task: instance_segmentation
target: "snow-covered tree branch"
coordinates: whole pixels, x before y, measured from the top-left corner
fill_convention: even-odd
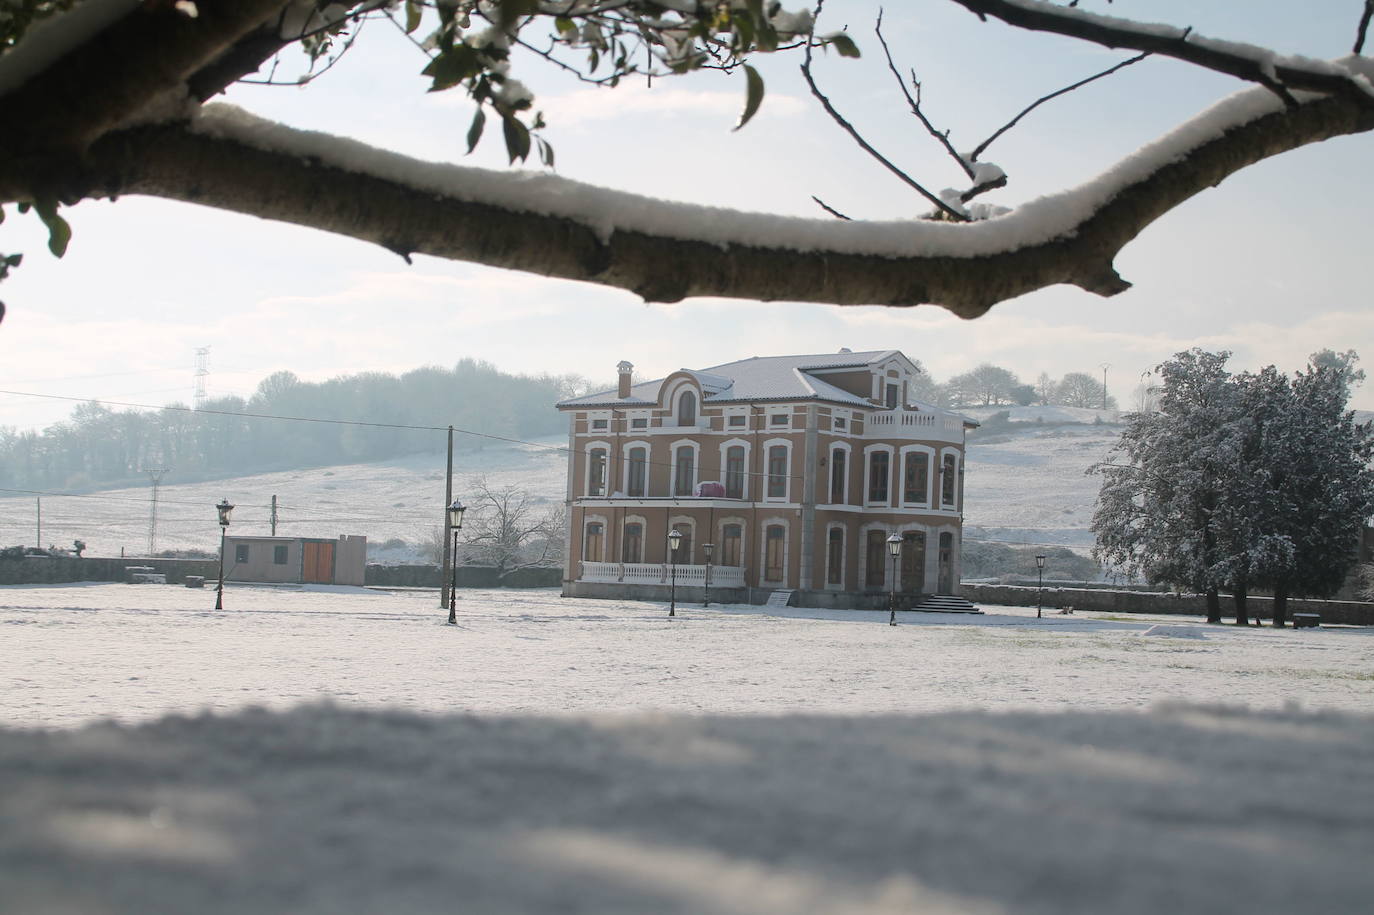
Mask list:
[[[1055,284],[1071,284],[1102,296],[1129,287],[1112,265],[1119,251],[1147,226],[1183,202],[1256,162],[1320,140],[1374,129],[1373,61],[1358,56],[1330,62],[1293,58],[1033,0],[954,0],[970,9],[1027,28],[1170,56],[1262,84],[1223,101],[1089,181],[994,218],[967,223],[783,218],[667,202],[591,186],[547,174],[511,173],[422,162],[346,140],[264,122],[232,108],[200,103],[274,54],[284,40],[284,19],[316,10],[310,0],[200,0],[190,3],[84,0],[69,14],[31,28],[0,56],[0,203],[31,205],[57,226],[56,207],[84,199],[139,194],[186,201],[321,229],[378,244],[405,256],[419,253],[625,288],[653,302],[697,296],[902,306],[935,303],[972,318],[998,302]],[[442,4],[443,22],[431,39],[429,73],[436,85],[462,85],[480,106],[469,141],[481,135],[483,105],[501,117],[508,149],[527,152],[541,121],[507,75],[505,59],[488,44],[473,44],[463,22],[486,11],[497,34],[531,36],[541,22],[551,27],[557,49],[615,57],[615,73],[632,73],[632,40],[642,40],[664,72],[706,66],[745,66],[750,55],[770,51],[811,27],[810,18],[758,6],[706,15],[715,4],[638,2],[541,6],[514,4]],[[335,25],[353,16],[397,14],[357,3],[334,6]],[[759,105],[751,78],[746,115]],[[404,5],[418,17],[422,4]]]

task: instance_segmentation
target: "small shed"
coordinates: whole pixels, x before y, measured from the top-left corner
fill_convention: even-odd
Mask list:
[[[360,586],[364,584],[366,557],[366,537],[362,535],[342,535],[336,539],[320,538],[228,535],[225,539],[224,554],[225,579],[229,581],[273,583],[315,583]]]

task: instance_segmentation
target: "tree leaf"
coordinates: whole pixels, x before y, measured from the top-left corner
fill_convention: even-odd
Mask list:
[[[764,80],[751,65],[744,65],[747,89],[746,105],[737,123],[733,129],[737,130],[743,127],[755,114],[759,108],[764,96]]]
[[[479,104],[466,136],[467,146],[467,153],[471,154],[480,140],[484,129],[486,117],[484,110]]]
[[[48,246],[53,255],[59,258],[63,257],[71,237],[71,230],[69,224],[57,213],[58,205],[54,199],[45,198],[34,201],[34,208],[49,230],[49,239]]]
[[[528,129],[516,117],[503,117],[503,131],[510,163],[514,163],[518,159],[524,162],[527,158],[531,149],[531,139]]]
[[[405,7],[406,16],[405,31],[408,34],[412,33],[420,26],[423,9],[423,4],[417,0],[407,0]]]
[[[830,36],[826,39],[827,43],[835,48],[842,57],[857,58],[861,57],[860,52],[852,38],[845,33],[839,32]]]

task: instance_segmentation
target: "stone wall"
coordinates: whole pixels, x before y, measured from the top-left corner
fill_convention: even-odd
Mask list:
[[[1043,591],[1043,607],[1053,609],[1067,608],[1122,613],[1172,614],[1206,616],[1205,598],[1201,595],[1117,589],[1046,587]],[[1287,612],[1315,612],[1320,614],[1322,622],[1374,626],[1374,603],[1289,598]],[[963,583],[959,589],[963,596],[978,604],[1023,606],[1037,606],[1037,587]],[[1247,602],[1250,616],[1263,619],[1272,619],[1272,598],[1251,596]],[[1224,617],[1233,617],[1234,607],[1229,595],[1222,595],[1222,612]]]
[[[132,557],[122,558],[29,557],[22,559],[0,560],[0,584],[22,584],[63,583],[87,581],[128,581],[127,568],[131,566],[145,566],[166,575],[168,583],[182,583],[187,575],[203,576],[207,581],[217,580],[219,566],[218,560],[172,559]]]
[[[562,582],[562,568],[528,568],[515,571],[501,578],[495,568],[468,566],[458,566],[457,571],[457,584],[459,588],[557,588]],[[437,588],[441,587],[441,575],[439,567],[432,565],[389,565],[369,564],[366,568],[365,585],[381,587],[412,587]]]

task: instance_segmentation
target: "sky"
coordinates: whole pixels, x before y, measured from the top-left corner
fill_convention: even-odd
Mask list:
[[[0,252],[24,251],[25,263],[0,288],[9,312],[0,327],[0,391],[0,426],[38,429],[67,417],[75,397],[144,404],[191,401],[199,347],[208,347],[206,393],[249,397],[260,379],[283,368],[311,381],[359,371],[397,372],[477,357],[510,372],[576,374],[610,384],[622,358],[644,379],[758,355],[895,348],[918,360],[940,381],[985,361],[1003,365],[1027,380],[1075,371],[1106,375],[1110,391],[1127,407],[1144,373],[1174,352],[1194,346],[1232,350],[1236,368],[1300,368],[1318,348],[1354,349],[1374,359],[1374,316],[1367,307],[1366,216],[1374,191],[1364,180],[1369,138],[1348,136],[1296,151],[1243,171],[1158,220],[1122,251],[1115,265],[1135,288],[1108,300],[1071,287],[1053,287],[1000,304],[983,318],[966,322],[937,307],[902,309],[703,299],[649,306],[624,291],[421,257],[410,267],[391,253],[345,237],[150,197],[84,202],[66,212],[75,234],[65,259],[50,257],[39,221],[10,211],[0,230]],[[707,73],[603,90],[577,83],[535,60],[517,59],[513,73],[534,90],[564,177],[671,199],[825,219],[811,195],[859,219],[919,216],[927,206],[856,147],[822,112],[797,75],[798,57],[780,54],[758,62],[769,87],[761,112],[742,131],[731,131],[744,100],[743,76]],[[946,0],[919,0],[886,11],[883,30],[902,71],[916,70],[927,114],[962,148],[971,148],[1031,101],[1132,55],[1066,39],[985,23]],[[1008,171],[1010,185],[984,199],[1009,207],[1081,183],[1244,84],[1174,62],[1150,59],[1042,107],[982,156]],[[426,94],[422,56],[395,28],[374,21],[338,66],[306,88],[236,85],[226,100],[294,126],[340,134],[423,158],[506,169],[498,134],[462,156],[472,106],[460,92]],[[957,169],[908,113],[873,35],[877,4],[855,0],[827,4],[820,30],[849,29],[865,56],[857,61],[828,56],[817,63],[817,78],[837,105],[877,147],[935,189],[958,183]],[[1326,59],[1349,52],[1362,2],[1330,0],[1297,8],[1279,0],[1236,4],[1089,0],[1087,9],[1194,28],[1199,33]],[[1374,410],[1374,384],[1356,391],[1352,406]]]

